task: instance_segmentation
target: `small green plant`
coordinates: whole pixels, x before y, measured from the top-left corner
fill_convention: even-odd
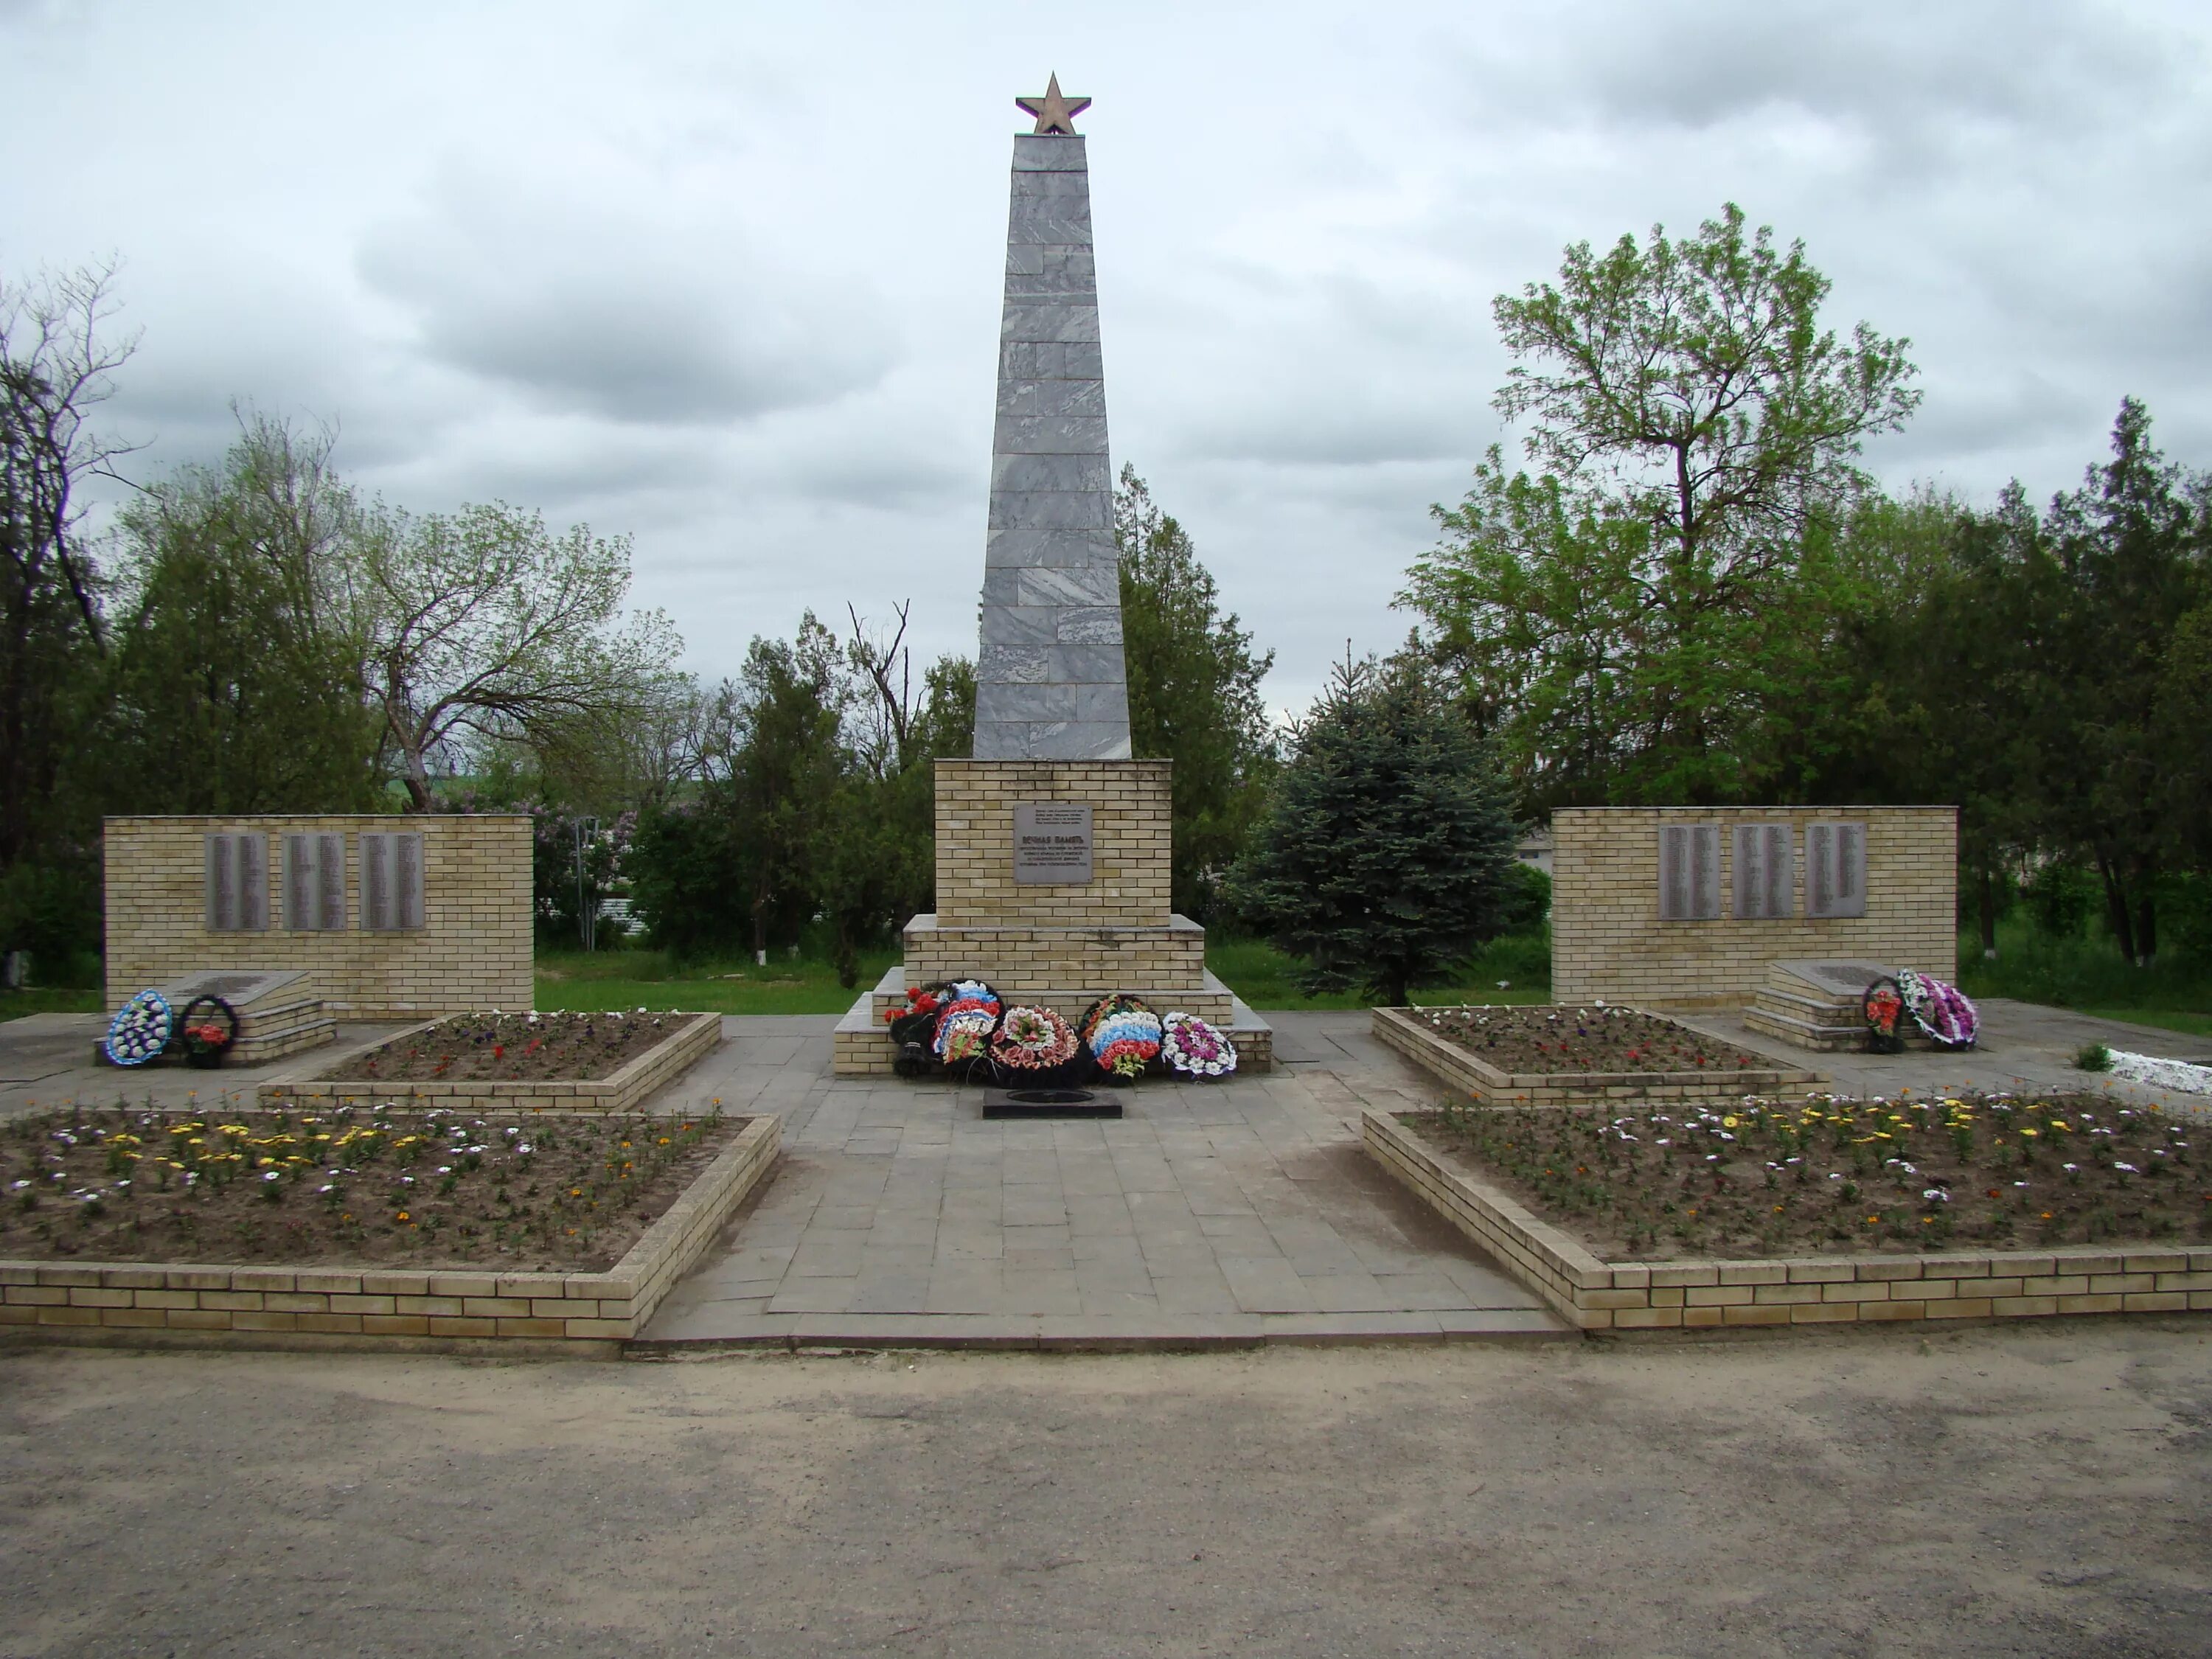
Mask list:
[[[2081,1048],[2075,1057],[2075,1066],[2084,1072],[2099,1073],[2109,1071],[2112,1065],[2112,1053],[2108,1047],[2100,1043],[2092,1043]]]

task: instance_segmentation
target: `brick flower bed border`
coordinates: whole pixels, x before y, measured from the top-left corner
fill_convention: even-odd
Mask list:
[[[263,1106],[356,1105],[404,1100],[410,1107],[478,1111],[549,1109],[613,1113],[630,1109],[704,1057],[720,1042],[722,1016],[716,1012],[688,1016],[669,1036],[603,1079],[579,1081],[540,1079],[387,1080],[331,1078],[334,1073],[376,1048],[436,1027],[442,1020],[434,1020],[352,1046],[260,1083],[257,1097]]]
[[[500,1348],[512,1343],[592,1357],[611,1357],[646,1323],[667,1291],[690,1268],[774,1164],[780,1144],[780,1121],[757,1115],[609,1271],[599,1273],[501,1273],[456,1269],[404,1270],[0,1261],[0,1340],[151,1346],[403,1347],[411,1349]]]
[[[1989,1319],[2107,1313],[2212,1311],[2212,1248],[2142,1246],[1915,1255],[1814,1256],[1780,1259],[1609,1262],[1596,1257],[1568,1234],[1537,1218],[1501,1190],[1463,1171],[1393,1116],[1370,1110],[1362,1115],[1363,1145],[1380,1165],[1499,1261],[1569,1321],[1587,1331],[1954,1319]]]
[[[1466,1049],[1437,1036],[1418,1018],[1418,1010],[1378,1007],[1371,1012],[1371,1035],[1450,1086],[1483,1100],[1543,1104],[1612,1099],[1730,1099],[1794,1085],[1820,1085],[1827,1080],[1818,1073],[1784,1068],[1674,1073],[1507,1073],[1491,1066]]]

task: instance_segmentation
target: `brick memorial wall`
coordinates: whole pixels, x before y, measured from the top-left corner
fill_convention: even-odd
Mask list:
[[[138,991],[209,969],[304,970],[328,1012],[342,1019],[405,1019],[471,1008],[529,1009],[532,1005],[532,837],[527,817],[502,814],[109,817],[105,823],[106,996],[111,1012]]]
[[[1756,808],[1643,807],[1557,809],[1553,813],[1553,990],[1559,1002],[1606,1001],[1684,1010],[1731,1008],[1749,1002],[1772,961],[1852,958],[1956,978],[1956,807],[1946,805]]]

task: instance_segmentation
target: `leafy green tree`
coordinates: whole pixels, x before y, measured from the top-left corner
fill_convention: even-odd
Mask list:
[[[88,950],[97,941],[97,823],[100,804],[72,787],[94,713],[105,638],[101,606],[103,578],[84,532],[81,485],[88,477],[107,470],[122,447],[97,430],[94,419],[134,343],[109,338],[112,271],[91,270],[52,275],[20,285],[0,277],[0,951],[30,950],[39,973]]]
[[[1829,285],[1796,243],[1783,252],[1732,204],[1688,240],[1625,236],[1602,257],[1583,243],[1568,248],[1559,279],[1496,301],[1495,318],[1516,362],[1496,401],[1507,418],[1533,421],[1524,445],[1539,473],[1511,473],[1493,448],[1460,507],[1435,509],[1444,539],[1414,568],[1400,602],[1419,613],[1430,653],[1458,672],[1478,726],[1497,735],[1528,805],[1607,800],[1713,801],[1777,793],[1798,766],[1786,737],[1842,690],[1823,647],[1865,591],[1838,532],[1866,483],[1856,460],[1865,437],[1901,426],[1917,404],[1905,345],[1859,324],[1846,343],[1818,322]]]
[[[2150,441],[2150,416],[2142,402],[2123,400],[2112,432],[2111,460],[2089,470],[2081,489],[2054,499],[2045,526],[2063,576],[2065,599],[2057,650],[2050,655],[2051,702],[2070,715],[2071,739],[2049,796],[2053,829],[2088,849],[2104,883],[2109,923],[2124,956],[2148,966],[2158,952],[2156,896],[2162,872],[2179,848],[2182,827],[2172,816],[2172,773],[2189,763],[2171,750],[2173,690],[2195,634],[2181,636],[2182,657],[2174,656],[2178,626],[2212,594],[2212,522],[2207,520],[2212,483],[2169,463]],[[2201,750],[2202,730],[2182,741]]]
[[[1437,977],[1503,930],[1521,887],[1511,877],[1516,833],[1502,773],[1468,724],[1406,663],[1380,671],[1370,662],[1343,666],[1306,721],[1296,728],[1256,845],[1237,868],[1232,885],[1240,910],[1260,920],[1278,945],[1303,960],[1299,982],[1310,992],[1361,988],[1391,1006],[1406,1004],[1412,986]]]
[[[302,439],[281,423],[253,418],[218,467],[185,469],[143,491],[119,516],[119,599],[112,611],[101,743],[87,762],[101,774],[99,793],[108,810],[180,812],[335,811],[367,810],[380,797],[376,720],[362,696],[361,640],[348,630],[338,570],[360,515],[353,495],[328,467],[328,436]]]
[[[388,763],[407,788],[414,811],[431,810],[433,763],[457,763],[469,744],[520,740],[585,720],[630,720],[653,707],[682,644],[660,612],[623,614],[631,574],[628,538],[597,538],[581,524],[553,536],[538,515],[495,504],[465,507],[453,515],[392,516],[364,527],[349,562],[353,595],[367,644],[366,686],[380,719]]]
[[[1274,766],[1274,744],[1260,690],[1274,653],[1253,653],[1252,638],[1234,613],[1222,614],[1217,581],[1203,565],[1182,526],[1159,509],[1133,467],[1124,465],[1114,501],[1133,752],[1139,758],[1169,758],[1175,763],[1172,784],[1173,902],[1178,911],[1204,920],[1219,879],[1248,843]]]

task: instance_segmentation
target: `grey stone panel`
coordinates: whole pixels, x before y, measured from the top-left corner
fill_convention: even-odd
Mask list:
[[[1096,302],[1095,264],[1090,249],[1038,246],[1014,251],[1034,257],[1020,261],[1019,269],[1011,253],[1006,291],[1007,299],[1031,296],[1066,296]]]
[[[1041,275],[1044,270],[1045,251],[1042,245],[1024,244],[1007,247],[1006,272],[1011,276],[1019,275]]]
[[[979,650],[977,670],[979,682],[1020,682],[1042,684],[1066,678],[1053,672],[1052,653],[1066,647],[1021,646],[1008,644],[983,644]]]
[[[1016,453],[998,454],[994,459],[991,481],[993,491],[1108,490],[1110,487],[1108,457],[1104,453]]]
[[[1123,652],[1120,643],[1060,645],[1047,647],[1047,667],[1042,678],[1048,683],[1081,684],[1126,684]]]
[[[1001,415],[994,423],[993,453],[996,456],[1060,454],[1104,457],[1108,453],[1108,428],[1104,416],[1032,416]]]
[[[1010,216],[1008,245],[1025,244],[1091,245],[1092,239],[1088,210],[1079,213],[1062,210],[1060,203],[1030,205],[1017,204]]]
[[[1108,606],[1059,609],[1057,615],[1058,640],[1063,644],[1121,644],[1123,638],[1121,610],[1118,604]]]
[[[1119,568],[1108,548],[1103,557],[1093,563],[1075,568],[1023,568],[1012,573],[1016,577],[1015,602],[1024,605],[1089,606],[1119,605]]]
[[[1124,759],[1131,757],[1131,744],[1126,723],[987,721],[978,719],[974,757],[980,759]]]
[[[989,527],[1018,526],[1043,529],[1110,529],[1110,497],[1106,492],[1080,491],[1004,492],[994,493],[989,505]]]
[[[1054,171],[1017,171],[1010,183],[1010,200],[1031,201],[1046,198],[1080,198],[1087,203],[1089,195],[1087,169],[1062,169]]]
[[[1099,332],[1099,316],[1096,304],[1027,303],[1007,301],[1002,313],[1002,342],[1096,342]]]
[[[1049,600],[1039,601],[1024,599],[1020,586],[1021,567],[987,563],[981,595],[981,603],[984,607],[997,605],[1011,606],[1036,603],[1052,604]]]
[[[1109,527],[1056,528],[1009,525],[994,527],[987,537],[987,567],[1054,568],[1084,568],[1102,563],[1110,570],[1118,557]]]
[[[981,613],[981,643],[985,644],[1041,645],[1054,643],[1064,638],[1060,630],[1061,612],[1059,608],[1013,606],[985,603]]]
[[[1050,135],[1018,134],[1015,138],[1012,168],[1015,173],[1088,170],[1085,137],[1081,135]]]
[[[1034,757],[1065,759],[1130,759],[1133,747],[1126,720],[1120,724],[1071,722],[1048,727],[1031,726],[1028,741],[1029,751]]]
[[[1078,713],[1080,689],[1074,686],[1008,683],[994,685],[989,701],[992,717],[1001,721],[1042,722],[1073,720]]]
[[[1118,725],[1126,730],[1129,720],[1126,684],[1114,684],[1103,685],[1087,685],[1076,687],[1077,697],[1074,718],[1079,721]]]
[[[1075,416],[1103,418],[1105,412],[1103,380],[1003,380],[999,387],[999,414],[1022,416]]]
[[[1103,356],[1097,342],[1062,343],[1051,341],[1002,340],[1000,368],[1000,378],[1051,380],[1103,380]]]

